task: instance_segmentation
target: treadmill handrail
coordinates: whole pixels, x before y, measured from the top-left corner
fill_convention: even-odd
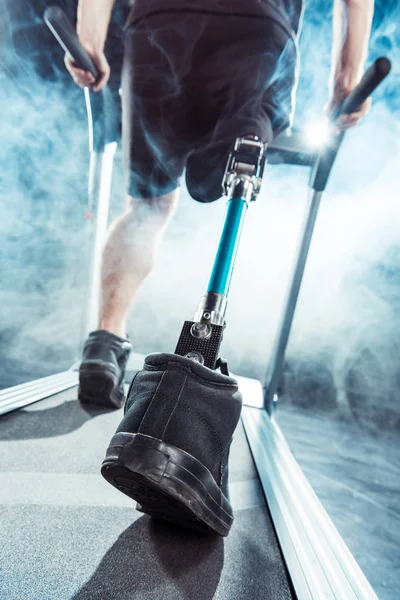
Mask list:
[[[339,149],[346,132],[342,131],[337,134],[329,145],[317,155],[311,177],[310,185],[311,193],[307,212],[300,240],[298,252],[289,287],[280,325],[275,340],[265,379],[265,385],[264,406],[271,415],[282,375],[284,360],[295,313],[315,225],[323,192],[325,188]],[[337,117],[346,112],[352,112],[357,109],[390,72],[391,62],[386,58],[381,58],[376,60],[366,72],[358,85],[348,97],[336,113]]]
[[[370,66],[364,74],[360,82],[356,87],[346,98],[338,109],[337,109],[332,117],[334,123],[342,114],[349,114],[358,110],[364,102],[380,84],[389,73],[391,68],[391,63],[389,59],[385,57],[380,57]],[[332,169],[345,134],[343,129],[333,138],[332,143],[327,145],[318,155],[311,175],[310,186],[315,192],[321,192],[325,190]]]
[[[89,125],[89,148],[91,152],[104,152],[107,145],[117,141],[119,135],[118,114],[116,102],[108,85],[97,92],[85,88],[85,93]],[[72,24],[61,8],[57,6],[49,6],[44,13],[44,20],[63,49],[70,54],[74,61],[85,70],[89,71],[97,78],[98,71],[92,59],[81,43]]]

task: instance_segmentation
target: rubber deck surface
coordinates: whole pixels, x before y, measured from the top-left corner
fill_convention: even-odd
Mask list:
[[[106,448],[122,416],[122,410],[113,412],[85,411],[76,400],[76,390],[71,390],[0,418],[0,451],[1,461],[0,484],[0,600],[7,600],[125,600],[129,599],[152,600],[235,600],[262,599],[287,600],[293,597],[263,495],[248,447],[242,426],[238,427],[232,448],[230,469],[231,497],[236,519],[227,539],[198,536],[152,520],[137,512],[132,501],[105,482],[99,472]]]

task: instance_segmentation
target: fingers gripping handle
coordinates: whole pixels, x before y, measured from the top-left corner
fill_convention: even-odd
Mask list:
[[[103,153],[108,145],[117,141],[119,135],[118,116],[119,112],[111,91],[106,85],[99,93],[85,92],[86,104],[88,109],[90,150],[99,153]],[[44,13],[44,20],[64,50],[69,53],[79,67],[89,72],[97,79],[99,72],[92,59],[79,40],[74,27],[64,12],[57,6],[50,6]]]
[[[385,57],[381,57],[375,61],[371,67],[365,72],[360,82],[357,86],[346,98],[335,114],[332,115],[332,120],[336,120],[343,114],[349,114],[356,111],[378,86],[389,73],[391,68],[391,61]],[[311,174],[310,186],[314,191],[319,192],[324,191],[338,151],[344,136],[344,131],[340,131],[331,141],[327,147],[320,151]]]
[[[381,57],[376,60],[368,69],[364,74],[360,82],[357,86],[345,99],[342,104],[333,115],[333,120],[335,120],[342,114],[350,114],[357,111],[364,102],[372,93],[389,73],[391,69],[391,63],[389,59],[385,57]]]
[[[46,23],[60,44],[66,52],[70,54],[73,59],[79,67],[90,72],[96,79],[99,73],[93,61],[88,53],[83,47],[72,24],[62,9],[57,6],[52,6],[47,8],[44,14],[44,18]]]

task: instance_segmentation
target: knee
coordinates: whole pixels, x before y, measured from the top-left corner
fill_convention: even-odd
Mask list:
[[[207,148],[193,153],[189,156],[186,167],[186,183],[189,194],[195,200],[202,203],[206,203],[213,202],[221,198],[224,192],[222,185],[227,162],[231,151],[232,151],[234,142],[232,141],[213,145]]]
[[[150,198],[138,198],[131,196],[127,196],[126,201],[126,213],[130,215],[132,219],[146,220],[155,218],[158,220],[161,216],[161,219],[168,219],[175,211],[178,201],[179,193],[178,188],[169,193],[161,196]]]

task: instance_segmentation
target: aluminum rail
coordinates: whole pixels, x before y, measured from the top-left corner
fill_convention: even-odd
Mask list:
[[[242,419],[246,434],[268,504],[271,515],[281,548],[298,600],[378,600],[375,593],[311,487],[289,448],[274,418],[269,416],[265,409],[252,407],[263,405],[263,391],[261,382],[244,378],[238,378],[245,405],[242,414]]]
[[[88,204],[86,212],[86,217],[88,221],[88,238],[90,242],[91,250],[88,295],[81,344],[83,343],[90,331],[97,330],[100,304],[100,287],[101,253],[107,231],[114,156],[116,152],[119,135],[118,117],[120,110],[109,86],[105,86],[100,92],[93,92],[88,88],[84,88],[85,99],[88,119],[90,161],[88,189]],[[60,7],[56,6],[49,6],[44,13],[44,20],[63,49],[84,69],[91,72],[94,77],[98,77],[98,71],[90,56],[80,43],[74,27]]]
[[[71,369],[51,376],[38,379],[31,382],[10,387],[0,391],[0,415],[19,409],[58,393],[72,388],[78,385],[78,372]]]
[[[78,385],[78,373],[80,361],[78,361],[68,370],[57,374],[42,378],[26,383],[0,390],[0,416],[42,400],[56,394],[72,388]],[[136,353],[132,353],[129,359],[126,372],[125,382],[130,383],[136,373],[143,368],[144,359],[144,355]]]

